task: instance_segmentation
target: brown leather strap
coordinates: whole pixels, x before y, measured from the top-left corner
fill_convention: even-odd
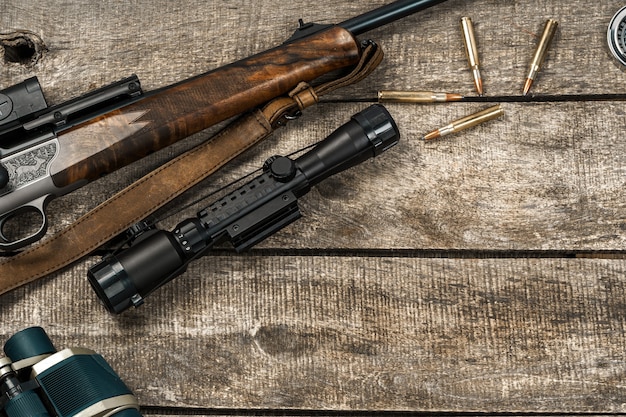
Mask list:
[[[267,104],[263,109],[246,114],[225,128],[210,140],[186,152],[138,180],[89,212],[65,229],[34,246],[0,263],[0,294],[52,273],[87,255],[106,242],[148,216],[174,198],[209,176],[230,160],[272,133],[273,129],[282,126],[298,112],[318,101],[319,95],[360,80],[372,71],[382,60],[382,51],[373,43],[364,48],[362,60],[355,69],[348,75],[314,88],[302,83],[286,97],[280,97]]]
[[[86,255],[130,226],[148,216],[155,210],[213,172],[240,153],[271,133],[271,127],[259,110],[244,117],[209,141],[183,154],[145,176],[95,208],[66,228],[35,246],[16,255],[0,265],[0,293],[4,292],[47,275],[64,267]]]

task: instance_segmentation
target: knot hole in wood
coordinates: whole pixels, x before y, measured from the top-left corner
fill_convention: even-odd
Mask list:
[[[31,32],[19,30],[10,33],[0,34],[0,60],[7,64],[18,64],[28,66],[33,66],[42,58],[43,54],[47,49],[42,39],[37,35]]]

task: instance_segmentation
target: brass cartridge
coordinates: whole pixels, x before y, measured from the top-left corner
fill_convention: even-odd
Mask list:
[[[378,92],[378,102],[383,103],[432,103],[443,102],[462,101],[463,96],[459,94],[442,93],[427,91],[405,91],[383,90]]]
[[[430,132],[423,137],[424,140],[432,140],[470,128],[485,122],[502,116],[505,113],[499,104],[454,121],[443,127]]]
[[[537,74],[542,66],[555,33],[558,26],[558,21],[551,19],[546,21],[545,27],[530,65],[529,71],[523,88],[523,95],[527,95],[534,81]]]
[[[484,93],[482,76],[480,70],[480,65],[477,45],[472,22],[469,17],[461,17],[461,27],[466,54],[468,61],[469,67],[472,73],[476,90],[481,97]]]

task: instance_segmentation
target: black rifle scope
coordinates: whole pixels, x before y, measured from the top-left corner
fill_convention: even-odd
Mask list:
[[[69,348],[57,352],[45,331],[40,327],[30,327],[11,336],[4,345],[4,351],[7,356],[0,359],[0,405],[1,415],[8,417],[69,417],[73,416],[90,417],[141,417],[137,399],[103,357],[91,350],[83,348]]]
[[[118,313],[132,306],[139,307],[147,295],[167,282],[184,272],[188,263],[201,256],[216,243],[229,240],[238,252],[245,250],[301,217],[296,199],[309,192],[310,188],[329,176],[356,165],[387,150],[398,142],[399,132],[394,120],[383,106],[376,104],[354,115],[351,120],[339,128],[309,151],[294,160],[283,156],[273,156],[266,161],[261,175],[199,212],[197,217],[184,220],[176,226],[173,232],[151,229],[138,236],[129,247],[115,255],[106,256],[103,260],[89,269],[87,278],[97,294],[111,313]]]

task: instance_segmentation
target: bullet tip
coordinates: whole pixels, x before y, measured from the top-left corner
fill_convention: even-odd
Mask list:
[[[464,99],[463,95],[454,93],[447,93],[446,96],[446,101],[452,102],[453,101],[460,101]]]
[[[478,95],[482,97],[484,95],[484,91],[482,78],[477,78],[475,84]]]
[[[523,90],[523,94],[525,97],[528,93],[533,83],[533,80],[530,78],[528,78],[525,83]]]
[[[426,141],[427,141],[439,138],[441,136],[439,130],[435,130],[423,136],[423,140]]]

